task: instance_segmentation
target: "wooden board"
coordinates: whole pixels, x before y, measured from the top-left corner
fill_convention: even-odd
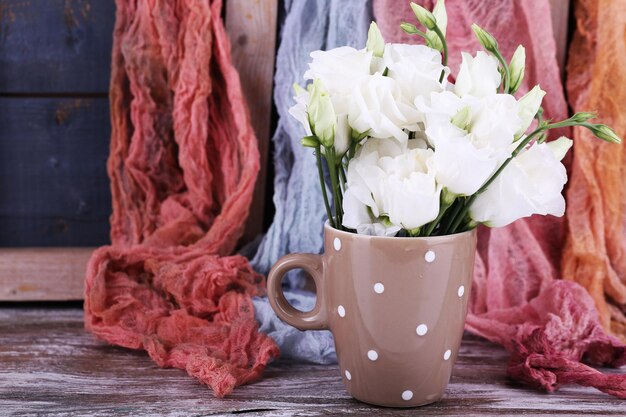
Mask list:
[[[263,381],[237,388],[232,395],[224,399],[215,399],[209,389],[177,369],[160,369],[142,352],[108,346],[97,341],[83,330],[82,310],[63,308],[50,309],[10,308],[0,308],[0,414],[8,416],[92,416],[131,415],[135,417],[152,416],[222,416],[240,414],[251,416],[308,416],[327,415],[396,416],[417,415],[431,416],[452,415],[458,416],[529,415],[605,415],[622,416],[626,414],[626,403],[590,388],[568,386],[553,394],[532,390],[511,382],[504,374],[508,355],[502,348],[471,336],[465,338],[446,395],[440,402],[417,409],[392,409],[373,407],[350,398],[343,386],[337,367],[280,361],[267,369]]]
[[[115,5],[113,0],[0,0],[0,93],[40,94],[59,93],[106,93],[108,90]]]
[[[86,266],[93,248],[0,248],[0,300],[22,301],[45,300],[82,300],[84,292],[84,279]]]
[[[267,190],[267,164],[272,162],[268,160],[272,107],[272,95],[276,42],[278,0],[228,0],[226,4],[226,26],[232,46],[232,55],[233,63],[239,72],[243,90],[249,107],[252,124],[258,140],[261,166],[255,188],[249,216],[242,241],[249,242],[263,231],[266,200],[271,198]]]
[[[108,154],[110,130],[108,100],[104,98],[89,99],[39,98],[0,98],[0,176],[2,183],[0,195],[0,247],[48,246],[92,246],[106,244],[109,240],[109,227],[108,220],[111,210],[111,201],[108,178],[106,172],[106,161]]]

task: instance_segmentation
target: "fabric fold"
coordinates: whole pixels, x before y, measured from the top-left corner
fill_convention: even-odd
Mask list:
[[[608,145],[599,141],[584,129],[575,129],[574,134],[575,140],[574,155],[570,185],[567,195],[567,240],[563,257],[563,272],[565,277],[583,285],[593,297],[604,327],[626,344],[626,189],[624,182],[626,171],[626,149],[625,145]],[[570,49],[567,84],[570,104],[575,111],[590,109],[599,112],[601,122],[612,126],[621,138],[626,138],[626,115],[622,107],[626,100],[626,38],[622,29],[626,26],[626,1],[594,1],[578,0],[575,5],[576,29]]]
[[[251,297],[264,294],[264,278],[254,272],[243,256],[230,256],[241,234],[249,209],[259,164],[259,155],[237,73],[230,61],[230,47],[221,18],[222,1],[177,0],[168,2],[117,0],[110,93],[112,134],[108,167],[113,198],[113,213],[111,217],[111,246],[101,248],[94,253],[88,266],[85,291],[85,326],[96,336],[110,343],[134,349],[144,349],[159,366],[180,368],[212,388],[217,396],[227,395],[236,386],[257,379],[268,362],[278,355],[278,348],[270,338],[258,331]]]
[[[284,21],[282,25],[276,63],[274,99],[279,118],[277,128],[272,139],[274,146],[274,193],[273,200],[276,210],[272,224],[251,263],[257,272],[267,274],[272,265],[282,256],[294,252],[321,253],[323,245],[323,226],[326,216],[318,180],[316,162],[311,150],[302,146],[300,141],[304,133],[300,124],[287,111],[294,103],[293,83],[304,85],[303,75],[311,59],[309,55],[312,51],[321,49],[325,50],[346,45],[361,49],[366,45],[368,27],[371,21],[371,0],[284,0]],[[319,363],[335,363],[336,359],[332,335],[327,331],[314,331],[302,332],[285,324],[276,317],[266,297],[254,300],[257,320],[261,323],[261,329],[273,337],[280,345],[283,356]],[[302,274],[292,273],[286,277],[285,288],[302,289],[306,282]],[[314,305],[314,294],[304,292],[287,293],[287,297],[305,305]]]

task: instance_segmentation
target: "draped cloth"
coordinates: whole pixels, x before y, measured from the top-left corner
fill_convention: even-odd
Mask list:
[[[563,271],[565,279],[571,279],[583,285],[594,299],[604,327],[626,343],[626,182],[626,145],[606,145],[593,138],[588,131],[576,128],[574,135],[576,143],[570,185],[567,195],[567,239],[563,256]],[[598,111],[602,122],[612,126],[620,137],[626,137],[626,114],[623,107],[626,102],[626,35],[626,0],[598,1],[581,0],[575,3],[575,13],[577,26],[571,47],[568,68],[568,93],[571,106],[576,111],[587,109]]]
[[[270,338],[258,332],[251,297],[264,293],[263,277],[254,272],[243,256],[228,256],[234,249],[248,213],[259,164],[259,155],[236,71],[231,64],[230,49],[221,18],[221,0],[177,0],[173,1],[117,0],[110,92],[112,135],[108,168],[113,198],[113,213],[111,217],[111,246],[101,248],[94,253],[88,265],[85,294],[85,327],[99,338],[116,345],[136,349],[144,349],[159,366],[180,368],[212,388],[217,396],[228,394],[235,386],[257,379],[270,359],[278,355],[278,348]]]
[[[582,358],[594,365],[622,366],[626,361],[626,347],[604,331],[591,297],[581,286],[573,282],[561,280],[560,264],[565,234],[564,219],[534,216],[499,229],[480,228],[472,294],[467,321],[467,329],[505,347],[512,353],[507,372],[516,379],[551,392],[567,382],[595,387],[607,393],[626,398],[626,375],[605,375],[581,362]],[[537,83],[547,92],[543,105],[546,117],[556,119],[567,118],[567,108],[556,59],[556,52],[548,0],[527,1],[519,0],[466,0],[446,2],[449,18],[447,38],[451,54],[449,62],[454,74],[458,69],[462,51],[481,50],[469,27],[475,21],[496,37],[505,58],[510,59],[518,44],[525,45],[527,56],[526,75],[520,95]],[[418,37],[408,36],[398,29],[402,21],[414,22],[415,18],[407,3],[390,0],[374,0],[374,15],[387,42],[419,42]],[[417,1],[429,9],[433,7],[433,0]],[[610,145],[605,145],[605,153],[615,152]]]
[[[274,99],[279,118],[278,125],[272,140],[274,145],[274,193],[273,200],[276,210],[273,222],[251,263],[258,272],[266,274],[274,263],[284,254],[297,252],[320,253],[323,247],[323,226],[326,216],[320,189],[315,158],[310,148],[305,148],[299,143],[304,134],[302,126],[287,111],[294,104],[292,84],[305,85],[303,75],[311,60],[310,53],[315,50],[324,50],[347,45],[360,49],[364,47],[367,39],[367,32],[371,19],[371,0],[284,0],[283,5],[284,21],[282,25],[276,63]],[[261,324],[261,330],[275,339],[280,346],[283,357],[290,357],[320,363],[332,363],[336,361],[332,335],[327,331],[314,331],[302,332],[280,321],[269,306],[267,298],[258,298],[254,300],[257,318]],[[314,305],[314,297],[311,293],[286,291],[287,298],[301,306]],[[293,274],[286,281],[286,287],[294,289],[302,288],[304,281],[301,275]]]

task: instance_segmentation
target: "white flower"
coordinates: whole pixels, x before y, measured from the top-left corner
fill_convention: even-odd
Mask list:
[[[352,92],[348,113],[348,119],[351,126],[356,132],[363,133],[368,132],[369,136],[377,138],[386,138],[393,137],[403,144],[408,138],[407,133],[402,129],[416,130],[419,113],[410,103],[403,99],[401,90],[395,80],[378,73],[361,80],[359,84]]]
[[[490,55],[482,51],[478,51],[475,57],[467,53],[462,53],[462,63],[456,81],[454,88],[454,92],[461,97],[469,95],[476,97],[482,97],[494,94],[496,93],[501,81],[501,77],[498,71],[498,63],[496,59]]]
[[[504,94],[496,94],[486,97],[476,102],[472,112],[471,132],[476,135],[479,146],[490,146],[496,148],[508,148],[515,138],[515,134],[521,126],[522,122],[519,115],[519,107],[517,102],[512,95]]]
[[[438,51],[423,45],[393,44],[386,44],[383,59],[385,65],[388,70],[387,76],[395,80],[400,88],[404,97],[412,103],[418,96],[426,96],[433,92],[443,91],[445,80],[442,84],[439,81],[442,71],[445,71],[444,80],[446,79],[449,72],[448,68],[443,66],[441,62],[441,55]]]
[[[519,116],[521,119],[521,124],[515,134],[519,136],[523,135],[531,124],[536,113],[541,105],[542,100],[546,93],[537,85],[522,97],[518,102],[519,112]]]
[[[496,94],[479,99],[473,97],[459,98],[450,92],[432,93],[430,107],[422,102],[418,103],[418,108],[425,112],[426,137],[435,149],[434,164],[437,182],[453,194],[462,195],[473,195],[510,155],[510,146],[514,140],[514,134],[520,124],[516,99],[509,95]]]
[[[435,146],[434,161],[434,166],[437,182],[453,194],[470,196],[475,193],[489,178],[506,158],[506,154],[489,147],[477,147],[474,141],[475,135],[466,132],[451,124],[438,124],[428,128],[426,132],[429,139]]]
[[[308,118],[307,112],[307,108],[310,98],[310,93],[297,84],[294,84],[293,87],[296,95],[294,97],[296,104],[287,110],[297,121],[301,123],[305,131],[305,136],[312,136],[312,133]]]
[[[347,151],[351,143],[351,135],[352,131],[345,112],[347,106],[341,98],[335,97],[320,99],[320,94],[315,94],[316,90],[313,84],[318,83],[318,89],[323,89],[318,79],[314,83],[309,85],[309,89],[305,90],[297,84],[294,87],[296,104],[289,109],[289,113],[304,126],[305,136],[312,136],[314,132],[310,129],[313,125],[315,132],[315,136],[319,139],[321,143],[333,143],[337,155],[341,156]],[[342,109],[344,113],[337,113],[338,108]],[[321,120],[314,120],[319,117]],[[322,152],[325,152],[322,146]]]
[[[441,189],[436,183],[432,163],[433,151],[425,148],[425,142],[418,140],[412,140],[407,144],[400,144],[388,138],[386,139],[368,139],[355,158],[350,161],[347,177],[347,188],[344,200],[344,216],[343,225],[358,231],[375,234],[397,232],[401,227],[409,230],[417,228],[435,219],[439,211],[439,196]]]
[[[536,214],[562,216],[565,210],[565,201],[562,195],[562,190],[567,180],[566,170],[559,158],[563,156],[571,144],[570,139],[562,138],[553,145],[543,143],[534,145],[522,152],[515,158],[511,162],[485,191],[478,196],[470,208],[470,215],[473,220],[480,223],[484,223],[490,227],[501,227],[509,224],[518,219]]]
[[[372,58],[372,53],[364,49],[360,50],[345,46],[325,51],[315,51],[310,54],[313,59],[304,75],[304,79],[320,79],[329,91],[331,95],[340,94],[349,94],[354,86],[362,78],[370,75],[370,66]]]

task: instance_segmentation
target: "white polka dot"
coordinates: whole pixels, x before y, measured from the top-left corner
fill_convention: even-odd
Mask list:
[[[346,312],[344,307],[341,305],[339,305],[337,309],[337,311],[340,317],[345,317]]]
[[[383,293],[385,289],[383,284],[379,282],[374,285],[374,291],[379,294],[381,294]]]
[[[402,394],[402,399],[406,401],[407,401],[411,400],[413,396],[413,392],[409,390],[405,390]]]
[[[347,380],[351,380],[352,378],[351,373],[347,370],[345,370],[345,376]]]
[[[341,241],[337,236],[334,240],[333,245],[335,250],[338,251],[341,249],[342,243],[341,245]]]
[[[449,350],[446,350],[443,356],[444,360],[448,361],[447,360],[451,357],[451,350],[447,349]]]
[[[424,258],[426,262],[431,263],[435,260],[436,256],[434,251],[430,250],[426,252]]]
[[[464,294],[465,289],[463,285],[461,285],[458,289],[457,293],[459,297],[462,297]]]
[[[374,350],[369,350],[367,353],[368,358],[372,361],[376,361],[378,359],[378,355],[376,351]]]
[[[426,334],[428,330],[428,328],[426,324],[419,324],[421,325],[417,326],[416,331],[417,335],[422,336]]]

